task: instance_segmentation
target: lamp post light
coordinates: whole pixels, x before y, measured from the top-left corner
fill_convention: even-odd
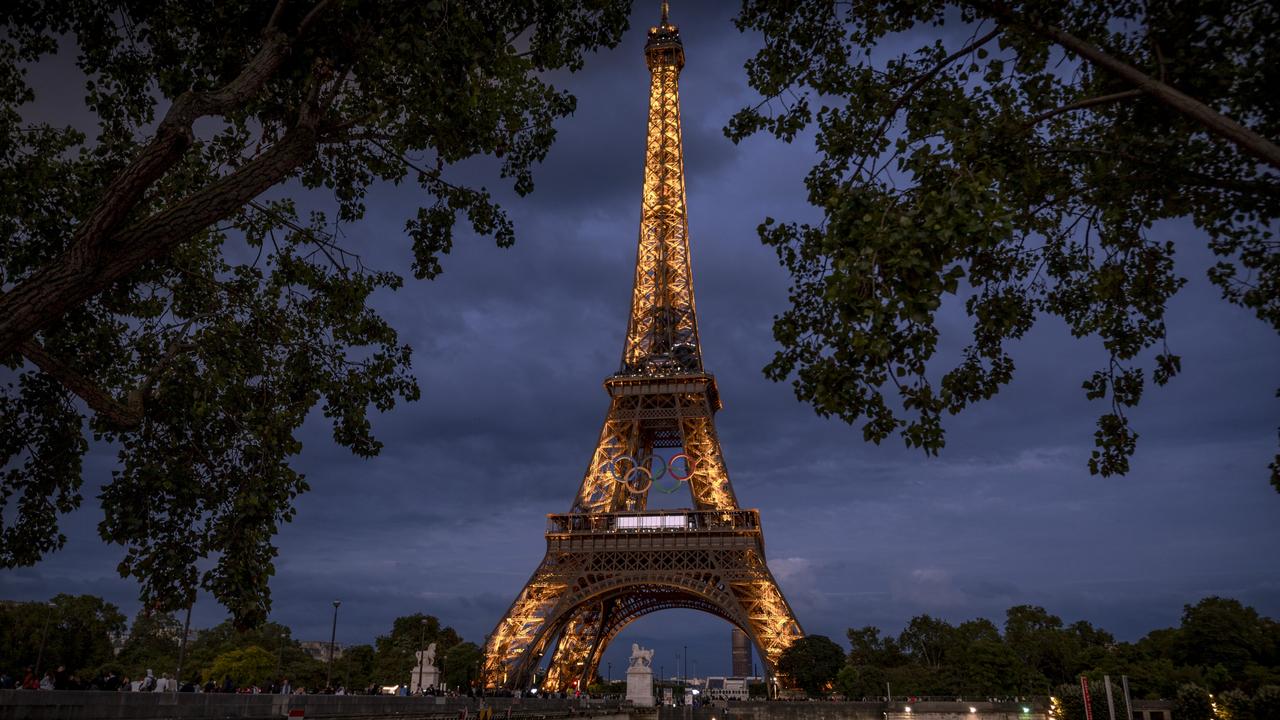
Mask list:
[[[608,674],[608,682],[611,683],[612,681],[611,666],[611,662],[607,662]]]
[[[326,688],[331,687],[331,674],[333,662],[336,637],[336,627],[337,611],[341,604],[341,600],[332,600],[333,610],[333,616],[331,634],[331,640],[329,645],[328,660],[326,667]]]

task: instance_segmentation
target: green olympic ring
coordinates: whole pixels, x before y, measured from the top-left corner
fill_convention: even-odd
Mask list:
[[[695,471],[695,463],[686,453],[681,453],[664,462],[661,457],[650,454],[641,463],[631,456],[624,454],[605,462],[600,468],[606,469],[614,481],[627,485],[629,492],[639,495],[648,491],[656,481],[666,476],[669,470],[673,483],[668,486],[658,486],[654,489],[667,494],[675,492],[683,482],[688,481]],[[618,472],[618,463],[625,460],[632,465],[624,474]],[[675,462],[683,459],[686,471],[683,476],[677,473]],[[655,469],[653,463],[654,459],[661,461]],[[644,476],[643,482],[639,479],[642,472]]]

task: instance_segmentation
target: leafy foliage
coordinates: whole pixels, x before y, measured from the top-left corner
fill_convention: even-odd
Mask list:
[[[483,650],[477,644],[470,642],[459,642],[448,649],[443,657],[442,666],[442,680],[450,687],[464,688],[469,687],[480,677],[480,669],[483,659]]]
[[[343,240],[365,213],[365,196],[375,183],[415,182],[424,204],[404,221],[417,278],[434,278],[453,243],[456,219],[505,246],[514,241],[514,227],[486,189],[457,185],[450,168],[469,157],[492,155],[519,194],[533,190],[532,170],[555,138],[554,122],[574,110],[575,98],[547,83],[549,70],[580,68],[585,52],[618,43],[629,5],[625,0],[427,2],[400,0],[121,2],[14,0],[0,15],[0,285],[0,364],[14,372],[0,394],[0,566],[29,565],[64,543],[57,517],[81,504],[82,462],[89,436],[118,448],[118,464],[102,491],[101,537],[126,549],[119,572],[140,579],[143,604],[167,612],[186,606],[199,586],[212,593],[242,626],[259,625],[269,613],[275,535],[308,483],[289,463],[301,449],[296,430],[313,414],[329,421],[334,441],[362,458],[380,452],[368,414],[420,396],[410,369],[410,349],[369,305],[370,296],[400,288],[401,275],[369,269]],[[83,108],[52,123],[39,119],[41,92],[28,78],[29,68],[60,53],[81,73],[55,90],[84,84]]]
[[[211,679],[220,684],[224,678],[215,672],[218,659],[254,647],[264,650],[272,658],[267,680],[288,679],[293,687],[317,688],[324,686],[325,670],[323,663],[311,657],[292,636],[290,628],[274,622],[267,622],[254,629],[239,629],[230,620],[199,632],[187,651],[185,678]],[[230,656],[237,659],[243,655]]]
[[[141,677],[148,668],[158,673],[172,673],[176,667],[181,645],[183,626],[173,615],[165,613],[149,613],[144,609],[138,613],[130,627],[128,636],[114,664],[120,667],[123,674],[132,677]]]
[[[1173,712],[1175,717],[1191,720],[1214,720],[1214,714],[1211,700],[1208,693],[1204,688],[1190,684],[1185,684],[1179,688],[1174,699],[1175,706]]]
[[[374,674],[388,684],[400,684],[408,679],[415,664],[414,653],[424,649],[433,642],[437,645],[437,666],[450,678],[457,678],[459,672],[466,677],[466,666],[455,670],[448,661],[451,650],[463,642],[462,638],[452,627],[442,626],[439,619],[435,616],[419,613],[395,618],[390,632],[377,638],[375,644],[377,655]]]
[[[1117,642],[1111,634],[1083,620],[1068,624],[1040,607],[1024,605],[1008,609],[1003,632],[987,619],[977,619],[955,625],[927,615],[915,616],[895,639],[872,627],[848,630],[850,649],[847,662],[836,677],[835,688],[849,698],[882,697],[888,682],[896,694],[980,697],[1055,694],[1061,699],[1066,719],[1085,717],[1077,679],[1083,674],[1099,685],[1103,675],[1129,676],[1134,696],[1170,699],[1193,692],[1179,688],[1196,688],[1203,696],[1235,690],[1249,708],[1270,698],[1271,688],[1280,680],[1280,624],[1233,600],[1211,596],[1185,608],[1180,627],[1153,631],[1137,643]],[[1094,692],[1095,717],[1106,708],[1097,704],[1102,694]]]
[[[46,603],[0,602],[0,666],[12,672],[19,672],[27,667],[35,667],[39,658],[42,672],[62,666],[70,673],[86,677],[113,661],[112,637],[123,633],[126,619],[116,606],[96,596],[59,594]]]
[[[828,685],[836,678],[844,663],[844,654],[840,646],[825,636],[817,635],[810,635],[797,640],[781,654],[777,666],[778,672],[790,679],[792,683],[812,695],[817,695],[827,690]]]
[[[224,682],[229,679],[236,687],[257,686],[266,686],[270,680],[276,659],[267,650],[255,645],[247,647],[231,650],[219,655],[210,667],[204,671],[203,676],[206,681]]]
[[[1280,330],[1280,247],[1272,232],[1280,210],[1280,165],[1256,158],[1256,148],[1222,138],[1222,125],[1242,121],[1275,156],[1280,124],[1273,88],[1280,86],[1280,67],[1272,56],[1280,38],[1280,9],[1265,3],[1034,1],[1011,4],[859,0],[852,2],[746,0],[736,24],[763,37],[763,49],[746,65],[749,81],[767,100],[735,115],[725,132],[736,141],[763,130],[787,141],[813,126],[820,158],[805,180],[809,200],[824,216],[819,224],[764,221],[758,231],[792,276],[791,305],[773,324],[781,348],[764,372],[777,382],[792,377],[796,394],[822,415],[861,423],[864,439],[878,443],[897,432],[907,444],[934,455],[946,444],[942,418],[992,397],[1013,379],[1015,366],[1009,347],[1046,316],[1060,318],[1076,338],[1097,338],[1109,360],[1082,384],[1087,397],[1108,404],[1099,419],[1088,470],[1105,475],[1126,473],[1138,439],[1126,416],[1152,382],[1162,386],[1181,371],[1181,360],[1167,344],[1166,307],[1186,281],[1174,271],[1175,243],[1154,227],[1161,220],[1188,218],[1206,234],[1219,261],[1206,271],[1225,297]],[[961,304],[972,323],[970,337],[954,364],[940,347],[940,313]],[[901,54],[889,48],[903,41],[916,49]],[[1211,119],[1189,113],[1198,100]],[[1271,476],[1280,491],[1280,455]]]

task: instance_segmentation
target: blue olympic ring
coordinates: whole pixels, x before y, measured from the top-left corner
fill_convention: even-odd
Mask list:
[[[615,482],[625,484],[630,492],[638,495],[646,492],[669,472],[674,482],[670,486],[664,487],[660,486],[655,488],[661,492],[669,494],[675,492],[683,482],[688,481],[695,471],[695,463],[686,453],[680,453],[667,460],[651,454],[639,462],[630,455],[624,454],[607,461],[600,469],[606,469]],[[625,460],[632,466],[621,474],[618,470],[618,463]],[[683,460],[686,472],[682,475],[677,472],[676,460]],[[661,461],[654,470],[654,460]]]

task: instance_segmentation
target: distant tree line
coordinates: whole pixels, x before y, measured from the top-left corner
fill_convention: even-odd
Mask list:
[[[181,681],[202,684],[212,681],[221,689],[228,680],[233,687],[266,687],[287,678],[293,688],[323,691],[327,672],[331,674],[331,687],[360,688],[407,683],[415,663],[414,654],[424,642],[437,644],[437,664],[442,672],[442,681],[453,687],[465,688],[478,678],[482,649],[430,615],[416,614],[396,618],[387,634],[378,636],[374,643],[345,646],[330,668],[307,652],[288,626],[269,621],[252,630],[238,630],[231,620],[195,632],[186,645]],[[0,603],[0,672],[20,682],[30,668],[40,676],[61,666],[74,687],[88,687],[109,673],[137,679],[151,669],[158,676],[175,674],[183,635],[183,623],[172,614],[141,611],[130,625],[116,606],[96,596],[59,594],[47,603]],[[125,639],[117,654],[117,638]]]
[[[914,616],[896,637],[871,626],[848,629],[849,652],[824,636],[808,636],[783,653],[778,668],[794,685],[814,695],[836,693],[852,699],[884,697],[891,687],[894,696],[1016,697],[1051,695],[1060,698],[1067,720],[1084,714],[1078,686],[1081,674],[1100,684],[1104,675],[1128,675],[1133,697],[1175,699],[1178,720],[1196,720],[1215,716],[1224,720],[1248,720],[1280,717],[1280,623],[1233,599],[1210,597],[1185,607],[1179,627],[1152,631],[1136,642],[1120,642],[1110,633],[1083,620],[1068,624],[1043,608],[1023,604],[1007,610],[1003,630],[983,617],[955,625],[929,615]],[[1093,703],[1106,704],[1101,692],[1092,694]]]

